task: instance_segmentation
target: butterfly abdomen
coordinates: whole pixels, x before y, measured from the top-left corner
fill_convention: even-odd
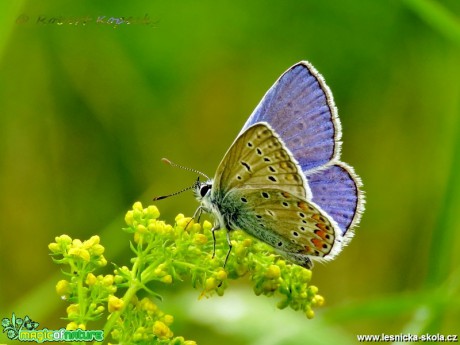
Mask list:
[[[264,209],[263,212],[254,213],[254,202],[253,198],[242,193],[228,193],[222,200],[216,199],[215,201],[217,204],[225,223],[225,227],[229,230],[233,230],[240,229],[252,236],[274,247],[293,247],[280,233],[273,231],[276,223],[276,213],[268,209]],[[269,216],[273,219],[270,223],[265,220],[262,220],[268,216]]]
[[[233,230],[238,229],[237,223],[239,218],[243,217],[246,212],[244,205],[247,200],[243,200],[239,199],[225,197],[218,191],[213,194],[211,202],[215,207],[216,210],[218,210],[220,218],[223,222],[221,226],[229,231]]]

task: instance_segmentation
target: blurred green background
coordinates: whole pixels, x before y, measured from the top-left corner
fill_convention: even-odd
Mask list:
[[[303,59],[309,60],[324,76],[335,97],[343,127],[343,160],[351,164],[362,178],[368,206],[353,241],[333,263],[315,266],[313,280],[326,300],[326,306],[316,309],[316,319],[308,320],[299,312],[275,309],[275,300],[255,296],[247,285],[235,283],[224,297],[198,301],[199,292],[184,285],[167,294],[161,308],[175,315],[174,332],[204,344],[356,344],[356,334],[460,333],[460,220],[460,48],[460,2],[455,0],[357,1],[236,1],[220,3],[213,1],[102,1],[86,0],[22,1],[0,2],[0,318],[26,314],[49,329],[64,327],[65,305],[54,292],[54,285],[62,276],[49,257],[47,245],[63,232],[82,240],[99,233],[106,248],[107,260],[127,265],[129,258],[128,235],[122,231],[124,214],[137,199],[148,205],[153,196],[169,193],[191,184],[197,176],[161,164],[161,156],[213,175],[221,158],[264,93],[287,67]],[[191,215],[197,206],[191,192],[156,203],[164,219],[172,223],[177,212]],[[148,16],[151,24],[109,25],[94,22],[98,16]],[[56,24],[52,18],[87,17],[94,19],[86,25]],[[0,342],[8,341],[2,333]]]

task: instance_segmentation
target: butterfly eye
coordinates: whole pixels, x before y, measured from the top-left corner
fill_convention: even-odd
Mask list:
[[[205,184],[201,186],[200,193],[201,197],[207,196],[206,195],[211,188],[211,185]]]

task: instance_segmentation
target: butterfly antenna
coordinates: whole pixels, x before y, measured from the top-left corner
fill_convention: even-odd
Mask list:
[[[194,184],[181,190],[168,195],[155,197],[154,196],[153,201],[161,200],[169,197],[177,195],[185,191],[195,188],[196,185],[200,183],[199,178],[194,183]]]
[[[203,176],[207,179],[209,180],[210,178],[205,174],[195,169],[190,168],[182,166],[172,162],[169,160],[165,158],[160,159],[165,163],[178,168],[189,171],[199,174]]]

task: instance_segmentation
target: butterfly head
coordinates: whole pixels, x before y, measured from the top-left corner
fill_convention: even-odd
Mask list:
[[[212,187],[212,180],[208,180],[203,182],[200,181],[198,176],[197,182],[196,180],[193,190],[194,188],[194,192],[196,199],[200,202],[204,201],[202,200],[207,200],[210,198]]]
[[[196,199],[201,202],[206,196],[206,200],[209,200],[210,193],[212,186],[212,180],[206,175],[198,170],[189,168],[176,164],[165,158],[163,158],[162,161],[167,164],[181,169],[197,173],[205,177],[208,180],[205,182],[201,182],[199,176],[194,184],[181,190],[177,192],[162,196],[155,197],[153,200],[161,200],[181,193],[188,190],[193,189]]]

